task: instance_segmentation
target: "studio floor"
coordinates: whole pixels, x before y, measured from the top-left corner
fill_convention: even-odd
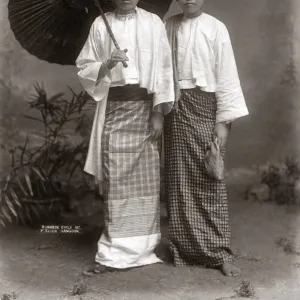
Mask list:
[[[82,278],[81,273],[82,269],[93,260],[96,244],[96,237],[76,235],[43,235],[33,229],[15,226],[2,228],[0,232],[0,299],[7,300],[13,299],[24,300],[148,300],[205,300],[228,299],[240,299],[235,292],[243,281],[250,282],[258,299],[295,300],[300,299],[300,256],[296,246],[300,244],[300,211],[294,207],[276,206],[278,205],[247,202],[234,187],[229,187],[230,211],[232,234],[232,246],[236,259],[236,264],[242,271],[242,276],[235,278],[226,278],[219,271],[193,267],[176,268],[169,264],[158,264],[119,273],[110,273],[89,278]],[[163,207],[162,212],[162,230],[163,236],[162,243],[157,251],[161,257],[168,258],[167,234],[168,226]],[[289,243],[294,246],[284,247],[284,243]]]

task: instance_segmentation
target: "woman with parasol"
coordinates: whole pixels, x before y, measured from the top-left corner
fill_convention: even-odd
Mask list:
[[[105,202],[105,228],[98,243],[95,265],[84,272],[87,276],[113,269],[125,269],[161,262],[153,252],[160,240],[159,207],[160,177],[160,166],[157,140],[162,132],[164,114],[169,113],[173,105],[174,97],[172,62],[170,48],[163,23],[158,16],[137,7],[138,0],[113,0],[116,8],[112,13],[106,13],[105,17],[98,17],[92,24],[88,38],[76,61],[79,70],[78,75],[83,87],[97,102],[85,171],[93,175],[103,186]]]

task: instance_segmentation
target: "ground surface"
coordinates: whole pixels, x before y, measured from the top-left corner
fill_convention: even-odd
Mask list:
[[[250,281],[255,289],[259,299],[293,300],[300,299],[300,256],[294,253],[289,254],[275,244],[277,239],[286,238],[300,245],[300,230],[297,237],[296,230],[300,228],[300,211],[294,208],[281,207],[268,204],[251,203],[244,201],[235,189],[229,187],[232,236],[232,247],[236,254],[236,264],[243,270],[243,275],[238,278],[226,278],[217,271],[198,268],[175,268],[168,264],[154,265],[121,273],[112,273],[83,280],[87,290],[83,295],[71,296],[70,292],[79,279],[83,267],[93,259],[95,248],[95,239],[79,236],[60,236],[40,235],[34,229],[10,227],[0,231],[0,298],[5,293],[10,294],[15,293],[16,299],[21,300],[109,300],[113,299],[128,300],[212,300],[229,297],[235,294],[235,290],[242,280]],[[163,243],[158,250],[160,256],[167,256],[167,221],[163,218],[162,222],[163,236]]]

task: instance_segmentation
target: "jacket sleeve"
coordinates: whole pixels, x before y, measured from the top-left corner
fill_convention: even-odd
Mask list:
[[[163,113],[166,114],[170,112],[173,106],[175,98],[174,88],[173,71],[171,50],[167,36],[166,30],[163,23],[159,18],[158,23],[159,33],[157,57],[157,72],[158,76],[157,76],[155,85],[156,85],[154,96],[153,103],[154,108],[159,105]]]
[[[228,31],[224,24],[221,25],[218,31],[215,43],[216,63],[216,67],[217,87],[216,91],[217,105],[217,122],[224,122],[228,123],[249,114],[241,86],[237,68],[233,49]]]
[[[101,40],[101,35],[100,24],[101,19],[97,18],[92,25],[87,40],[84,45],[76,61],[76,65],[79,70],[78,75],[80,81],[85,91],[97,101],[99,101],[104,98],[107,94],[111,83],[111,72],[107,68],[105,62],[102,62],[100,58],[100,54],[103,48],[100,44]]]

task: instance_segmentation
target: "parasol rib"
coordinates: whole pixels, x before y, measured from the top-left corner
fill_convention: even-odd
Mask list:
[[[95,3],[100,12],[101,15],[103,19],[106,26],[108,32],[116,48],[116,49],[120,50],[120,47],[116,40],[116,39],[112,31],[110,26],[104,13],[100,5],[99,0],[96,0]],[[123,60],[123,65],[126,69],[128,66],[128,64],[124,61]]]

